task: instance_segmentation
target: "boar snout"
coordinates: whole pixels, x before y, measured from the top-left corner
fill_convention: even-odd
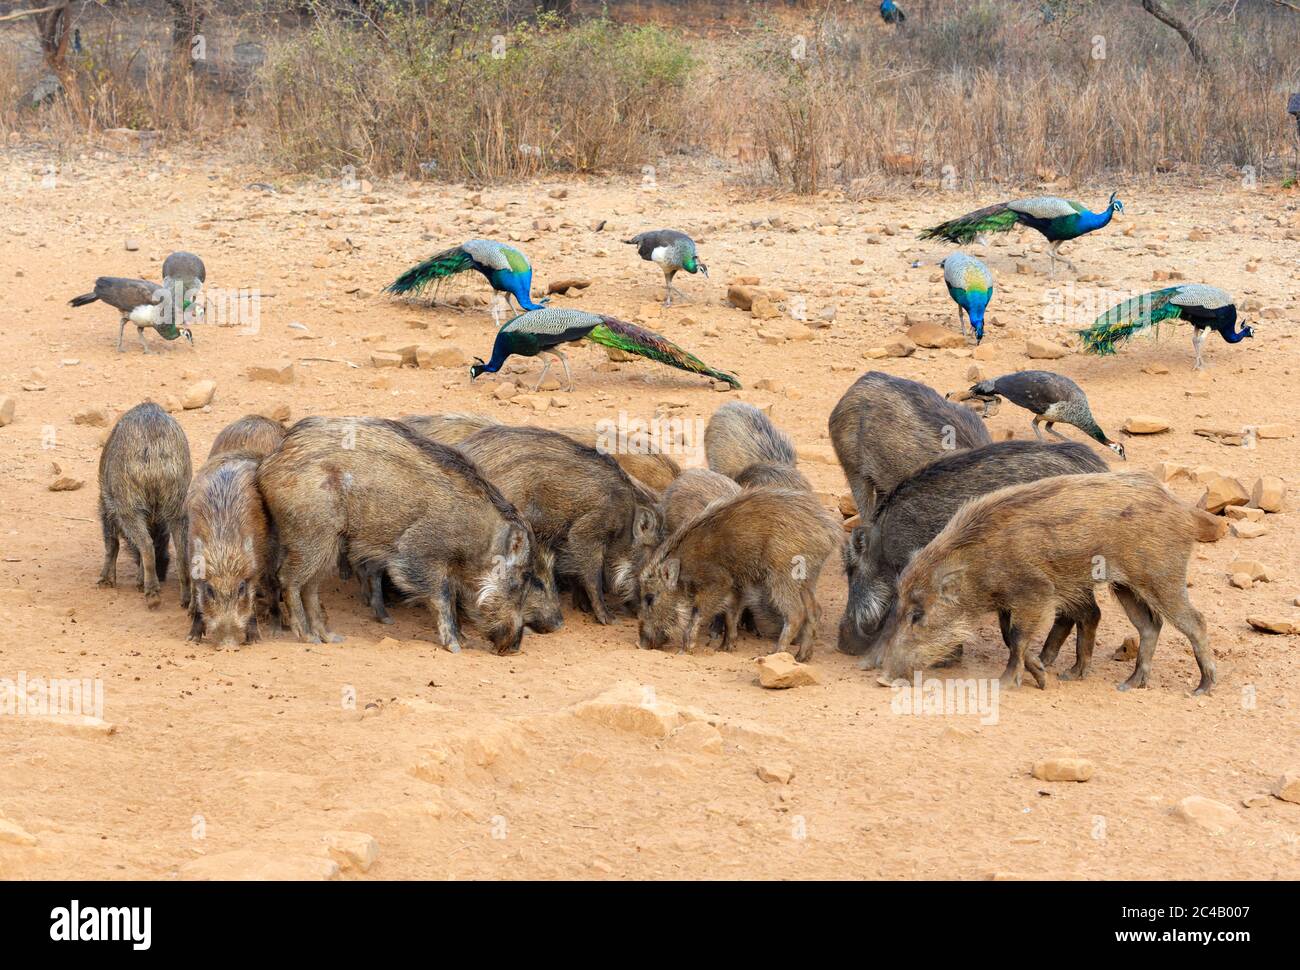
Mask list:
[[[874,635],[864,635],[858,627],[850,613],[847,611],[840,621],[837,640],[837,648],[840,652],[853,656],[863,656],[862,669],[871,669],[880,665],[880,640]]]
[[[487,635],[498,655],[505,655],[519,652],[524,634],[524,625],[512,626],[504,626],[492,628]]]

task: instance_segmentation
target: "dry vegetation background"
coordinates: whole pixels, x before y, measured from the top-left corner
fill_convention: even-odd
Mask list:
[[[873,3],[619,3],[595,10],[548,1],[549,11],[511,0],[419,2],[78,2],[55,23],[52,14],[0,23],[0,128],[11,143],[32,138],[68,151],[111,128],[157,131],[161,139],[234,149],[286,169],[321,173],[350,166],[362,173],[485,182],[564,172],[641,171],[674,154],[734,166],[753,181],[805,193],[892,176],[969,189],[983,182],[1069,179],[1094,182],[1113,173],[1249,171],[1262,180],[1292,178],[1296,123],[1286,112],[1287,94],[1300,88],[1300,11],[1274,0],[1166,0],[1205,51],[1202,66],[1176,31],[1150,16],[1138,1],[910,0],[905,30],[882,24]],[[194,34],[202,38],[201,57],[191,57]]]

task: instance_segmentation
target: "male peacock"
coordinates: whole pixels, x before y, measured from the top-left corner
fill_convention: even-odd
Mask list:
[[[993,276],[983,262],[964,253],[956,252],[945,258],[942,262],[945,283],[952,298],[958,307],[959,324],[964,335],[965,331],[964,312],[975,334],[977,344],[982,341],[984,326],[984,314],[993,292]]]
[[[1227,343],[1234,344],[1254,335],[1254,329],[1246,324],[1237,325],[1237,312],[1232,296],[1223,290],[1206,284],[1189,283],[1158,290],[1124,301],[1102,314],[1090,329],[1079,331],[1086,352],[1102,355],[1114,353],[1118,345],[1140,332],[1156,326],[1163,321],[1181,320],[1193,326],[1194,370],[1203,368],[1202,348],[1209,331],[1214,329]]]
[[[665,306],[671,306],[674,291],[685,300],[685,295],[671,284],[677,271],[684,270],[692,274],[699,272],[707,279],[708,275],[707,267],[698,260],[695,242],[684,233],[669,228],[641,233],[623,242],[638,246],[639,254],[643,260],[655,262],[662,269],[665,279]]]
[[[399,276],[386,290],[395,294],[420,293],[430,284],[467,270],[475,270],[485,277],[494,291],[505,294],[506,304],[512,295],[522,310],[537,310],[548,301],[544,298],[535,304],[530,297],[532,267],[522,252],[514,247],[494,241],[477,239],[438,253]]]
[[[595,343],[652,359],[676,368],[704,375],[738,388],[740,384],[734,376],[710,368],[694,356],[657,334],[609,316],[569,309],[539,309],[521,314],[502,326],[496,335],[490,361],[484,362],[480,357],[470,370],[471,380],[483,373],[497,373],[511,355],[532,357],[542,353],[549,353],[561,361],[571,391],[573,384],[566,356],[559,348],[562,344],[588,339]],[[551,363],[547,360],[537,384],[540,388]]]
[[[1108,438],[1093,417],[1086,395],[1078,384],[1063,375],[1032,369],[978,382],[967,391],[948,395],[951,400],[977,399],[983,402],[985,414],[989,405],[1003,397],[1035,414],[1031,424],[1038,439],[1043,437],[1039,425],[1045,421],[1047,432],[1066,441],[1052,426],[1058,422],[1074,425],[1126,460],[1125,446]]]
[[[1123,212],[1123,205],[1114,192],[1103,212],[1092,212],[1077,202],[1051,196],[1039,197],[995,204],[924,230],[919,234],[922,239],[940,238],[962,245],[988,233],[1008,231],[1019,223],[1036,230],[1048,240],[1052,277],[1058,257],[1077,273],[1074,263],[1059,254],[1061,244],[1107,225],[1116,211]]]
[[[892,0],[882,0],[879,8],[882,19],[888,24],[898,25],[902,23],[906,20],[906,15],[898,5]]]
[[[151,327],[166,340],[174,340],[182,335],[193,345],[193,337],[190,329],[177,325],[172,309],[174,305],[171,290],[145,280],[111,277],[98,277],[95,282],[93,291],[75,297],[68,302],[77,308],[100,300],[118,310],[121,314],[117,350],[122,353],[124,328],[129,320],[136,325],[139,340],[145,353],[152,353],[143,336],[145,327]]]

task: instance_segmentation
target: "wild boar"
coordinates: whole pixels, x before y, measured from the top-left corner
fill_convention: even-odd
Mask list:
[[[1193,543],[1219,537],[1219,524],[1213,516],[1182,503],[1149,475],[1138,473],[1063,475],[1001,489],[964,505],[937,536],[912,559],[899,578],[897,601],[884,629],[884,675],[892,680],[924,666],[969,636],[982,614],[997,613],[1011,657],[1001,682],[1018,685],[1026,668],[1041,687],[1046,684],[1042,662],[1026,653],[1026,641],[1054,615],[1087,605],[1096,584],[1108,584],[1140,635],[1137,665],[1120,690],[1146,686],[1163,617],[1189,638],[1201,674],[1197,695],[1213,688],[1216,669],[1203,619],[1187,600],[1186,569]]]
[[[779,612],[783,622],[775,649],[783,650],[795,643],[799,660],[807,660],[813,652],[820,613],[814,590],[825,561],[839,542],[840,529],[811,494],[801,491],[760,488],[749,490],[709,506],[657,548],[642,570],[639,641],[642,648],[655,649],[678,640],[686,651],[691,651],[701,630],[712,631],[716,617],[723,618],[721,650],[732,649],[741,615],[746,609],[770,607]]]
[[[122,537],[126,539],[128,551],[141,569],[136,589],[143,591],[148,609],[156,609],[161,601],[160,583],[166,579],[169,566],[169,537],[182,564],[186,560],[184,506],[192,471],[188,441],[180,425],[154,402],[144,402],[128,411],[117,421],[101,453],[98,469],[99,511],[105,549],[105,558],[98,586],[116,586],[116,565]],[[181,605],[189,606],[191,589],[187,569],[178,568]]]
[[[286,435],[286,429],[281,423],[260,415],[250,414],[226,426],[215,439],[208,454],[209,459],[221,454],[236,452],[248,453],[259,459],[273,452]]]
[[[812,491],[812,486],[805,476],[794,467],[789,465],[760,462],[748,466],[735,477],[735,482],[744,488],[754,488],[763,487]]]
[[[612,432],[599,424],[595,430],[572,428],[559,429],[561,433],[586,446],[611,456],[628,475],[657,494],[661,493],[681,472],[680,466],[670,455],[663,453],[661,446],[647,433],[626,434],[620,437],[615,428]]]
[[[877,502],[871,521],[854,529],[842,553],[849,595],[839,631],[838,648],[848,654],[865,654],[864,668],[878,665],[880,657],[879,631],[894,602],[898,577],[915,552],[933,539],[964,503],[1002,488],[1055,475],[1104,472],[1108,466],[1089,448],[1078,443],[1050,444],[1022,441],[1007,441],[956,452],[924,466]],[[1062,639],[1073,624],[1067,624]]]
[[[399,420],[416,432],[444,445],[457,445],[466,438],[484,428],[496,425],[496,421],[486,416],[462,413],[437,413],[421,415],[402,415]]]
[[[664,490],[659,506],[665,535],[671,535],[701,512],[712,502],[739,494],[740,486],[730,478],[708,469],[694,468],[683,472]]]
[[[554,552],[556,579],[573,581],[597,620],[604,624],[612,620],[604,598],[607,590],[621,603],[635,603],[637,571],[647,552],[663,538],[655,494],[628,476],[611,456],[605,455],[562,434],[539,428],[491,426],[465,439],[459,446],[527,520],[539,543]]]
[[[194,475],[186,499],[188,566],[193,587],[190,608],[192,623],[188,639],[207,639],[225,648],[259,640],[258,615],[279,617],[278,566],[278,547],[257,483],[257,469],[262,456],[254,452],[228,452],[209,459]]]
[[[832,444],[864,522],[870,519],[875,502],[922,466],[949,453],[992,443],[982,420],[966,407],[949,402],[928,386],[873,370],[860,377],[841,398],[830,414],[829,429]]]
[[[403,595],[426,602],[434,619],[439,642],[453,653],[462,647],[457,607],[490,639],[499,654],[518,650],[524,630],[524,599],[528,586],[534,539],[528,525],[494,485],[461,452],[420,435],[401,423],[382,419],[311,417],[294,424],[279,449],[260,463],[257,482],[276,524],[283,551],[279,580],[291,630],[303,640],[337,642],[341,639],[330,632],[319,599],[320,575],[335,564],[344,541],[353,560],[370,570],[385,571]]]
[[[710,469],[734,479],[747,468],[758,463],[794,467],[796,463],[796,452],[790,439],[776,427],[767,415],[753,405],[743,402],[730,402],[718,408],[709,420],[704,433],[705,456]]]

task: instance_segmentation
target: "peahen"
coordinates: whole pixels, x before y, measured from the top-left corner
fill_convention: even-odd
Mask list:
[[[671,228],[640,233],[624,242],[638,247],[638,253],[643,260],[655,262],[662,269],[665,279],[665,306],[671,306],[673,293],[686,298],[671,282],[678,271],[683,270],[692,274],[699,272],[707,279],[708,275],[707,267],[699,261],[695,242],[686,234]]]
[[[1086,395],[1079,385],[1065,376],[1048,371],[1032,370],[1018,372],[978,382],[967,391],[949,395],[952,400],[976,399],[983,402],[985,414],[989,405],[1003,397],[1033,413],[1032,426],[1038,439],[1043,440],[1039,422],[1045,422],[1047,432],[1066,441],[1052,426],[1058,422],[1075,426],[1126,460],[1124,444],[1110,440],[1093,417]]]
[[[548,299],[534,303],[531,298],[532,267],[522,252],[514,247],[494,241],[476,239],[438,253],[405,272],[386,288],[387,292],[401,295],[422,292],[428,285],[469,270],[475,270],[485,277],[494,291],[504,294],[508,306],[511,295],[523,311],[541,309]]]
[[[958,307],[959,324],[965,333],[964,313],[974,331],[977,343],[982,341],[984,326],[984,313],[993,293],[993,277],[983,262],[964,253],[956,252],[945,258],[942,262],[945,283],[950,295]]]
[[[1090,328],[1078,332],[1086,352],[1101,355],[1114,353],[1119,345],[1139,333],[1166,321],[1180,320],[1193,325],[1194,370],[1203,368],[1202,348],[1209,331],[1214,329],[1227,343],[1234,344],[1254,335],[1253,328],[1243,323],[1238,327],[1237,312],[1232,296],[1223,290],[1206,284],[1187,283],[1155,291],[1124,301],[1102,314]]]
[[[1048,196],[1017,200],[992,205],[924,230],[919,234],[922,239],[944,239],[957,244],[964,244],[990,233],[1008,231],[1019,223],[1035,229],[1049,241],[1049,253],[1053,278],[1058,257],[1077,273],[1075,265],[1058,252],[1061,244],[1107,225],[1115,212],[1123,212],[1123,205],[1112,192],[1108,205],[1102,212],[1093,212],[1074,201]]]
[[[121,314],[117,351],[123,351],[123,333],[128,321],[135,324],[140,342],[145,353],[152,353],[143,336],[145,327],[151,327],[165,340],[174,340],[183,335],[193,345],[193,337],[190,329],[178,325],[172,310],[174,303],[171,291],[165,287],[143,280],[113,277],[98,277],[95,282],[93,291],[74,297],[68,303],[77,308],[100,300],[117,309]]]
[[[888,24],[898,25],[902,23],[906,20],[906,16],[902,9],[892,0],[882,0],[879,10],[882,20]]]
[[[198,297],[206,279],[206,268],[201,258],[194,254],[186,251],[178,251],[170,254],[164,261],[162,269],[163,277],[163,285],[173,295],[173,305],[180,305],[186,317],[203,317],[203,306]]]
[[[649,358],[679,369],[700,374],[739,388],[740,384],[734,376],[710,368],[700,360],[656,333],[605,315],[570,309],[538,309],[521,314],[501,327],[494,341],[491,359],[485,363],[480,357],[470,368],[471,380],[482,374],[498,372],[508,358],[514,355],[531,357],[547,352],[561,361],[571,391],[573,384],[568,362],[559,345],[587,339],[600,345]],[[537,384],[540,388],[551,363],[547,360]]]

